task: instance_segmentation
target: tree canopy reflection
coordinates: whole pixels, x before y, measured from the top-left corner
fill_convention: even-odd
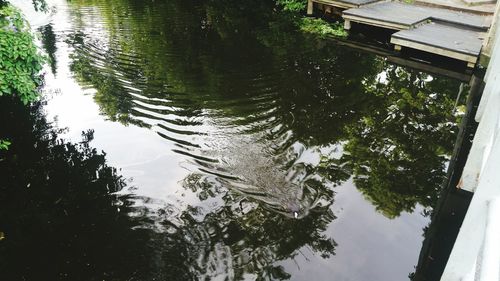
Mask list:
[[[103,18],[101,23],[109,30],[109,37],[93,37],[87,34],[73,43],[77,48],[73,65],[76,76],[97,88],[96,100],[110,119],[150,127],[138,117],[136,96],[124,94],[128,92],[142,94],[141,103],[147,98],[162,98],[173,110],[160,112],[192,117],[206,117],[202,112],[209,109],[211,118],[224,118],[247,129],[246,133],[268,131],[270,143],[279,141],[286,130],[292,133],[281,146],[285,150],[295,143],[300,143],[311,149],[329,147],[342,144],[342,156],[325,153],[321,156],[321,163],[316,168],[324,179],[339,184],[353,176],[356,185],[378,210],[388,217],[397,217],[402,211],[412,211],[417,203],[430,208],[436,200],[444,175],[444,169],[457,129],[457,119],[452,113],[458,82],[389,64],[382,58],[345,49],[330,42],[319,41],[292,29],[288,15],[272,12],[267,3],[253,4],[241,14],[240,3],[206,1],[198,4],[175,1],[153,3],[122,0],[100,4],[76,1],[74,5],[95,5],[99,7]],[[159,11],[173,11],[166,16],[159,16]],[[104,58],[98,65],[91,62],[97,58]],[[127,16],[121,16],[112,11],[121,11]],[[148,21],[144,20],[142,12],[148,14]],[[280,127],[279,134],[273,133],[276,127]]]
[[[386,82],[366,91],[375,98],[371,101],[372,113],[348,127],[349,141],[344,147],[345,153],[341,159],[353,172],[355,184],[374,204],[387,217],[396,217],[403,211],[411,212],[417,203],[427,207],[434,206],[442,184],[445,179],[445,165],[452,149],[457,130],[458,118],[452,115],[454,103],[454,88],[438,79],[434,79],[421,73],[403,70],[397,67],[387,67],[386,73]]]
[[[42,103],[34,104],[30,110],[19,102],[3,97],[1,105],[2,134],[13,140],[13,145],[0,155],[0,170],[4,173],[0,201],[0,229],[5,235],[4,241],[0,241],[0,275],[10,280],[24,279],[113,280],[160,280],[197,280],[203,277],[227,276],[238,281],[250,274],[261,280],[285,280],[291,276],[275,263],[299,255],[301,247],[309,247],[326,258],[334,253],[336,243],[322,233],[335,217],[329,208],[318,209],[302,220],[294,220],[265,209],[241,196],[229,193],[221,186],[215,189],[211,178],[201,174],[192,174],[182,182],[183,187],[198,192],[201,203],[211,197],[223,196],[220,204],[209,212],[202,210],[208,205],[192,206],[185,209],[149,198],[113,194],[126,187],[128,181],[117,173],[116,169],[106,164],[106,155],[89,146],[93,136],[93,131],[82,132],[82,142],[73,143],[57,138],[60,131],[45,119]],[[160,206],[149,209],[148,205]]]

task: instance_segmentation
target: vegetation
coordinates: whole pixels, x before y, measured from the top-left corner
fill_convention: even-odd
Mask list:
[[[38,96],[38,88],[43,82],[40,74],[45,58],[39,52],[34,42],[34,37],[27,22],[23,18],[19,10],[14,7],[4,0],[0,0],[0,96],[5,95],[10,95],[19,98],[25,105],[35,100]],[[33,0],[34,7],[38,10],[45,10],[47,6],[45,0]],[[10,142],[0,139],[0,150],[4,150],[8,148]]]
[[[296,12],[303,12],[307,5],[307,0],[278,0],[277,3],[283,6],[283,10],[287,11]]]
[[[323,19],[317,18],[309,18],[303,17],[303,13],[307,5],[307,0],[278,0],[277,3],[282,7],[283,11],[288,12],[295,15],[297,19],[295,21],[296,26],[301,30],[305,32],[317,35],[321,38],[325,38],[331,36],[338,38],[346,38],[348,34],[345,30],[341,22],[337,22],[331,23]]]
[[[348,34],[345,30],[342,24],[337,22],[335,23],[329,23],[321,19],[309,18],[304,18],[300,20],[299,26],[301,30],[310,33],[315,34],[323,38],[330,36],[341,38],[344,38],[348,36]]]
[[[33,0],[31,1],[35,9],[35,10],[40,11],[46,11],[48,6],[45,0]],[[0,0],[0,6],[4,6],[9,4],[9,1],[7,0]]]
[[[13,95],[18,97],[25,104],[34,101],[38,96],[38,88],[42,83],[42,79],[40,72],[45,59],[39,52],[36,46],[28,24],[17,9],[10,5],[3,5],[0,9],[0,95]]]
[[[11,143],[10,141],[6,140],[0,140],[0,150],[7,150]]]

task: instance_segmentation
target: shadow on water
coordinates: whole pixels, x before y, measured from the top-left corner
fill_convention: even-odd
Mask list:
[[[445,267],[471,200],[473,193],[457,188],[467,159],[478,124],[474,120],[484,87],[483,77],[475,75],[471,82],[471,87],[467,101],[467,113],[462,120],[460,125],[460,129],[454,149],[453,155],[448,170],[448,177],[445,183],[438,202],[433,211],[431,223],[426,228],[424,233],[425,239],[423,243],[418,262],[415,272],[412,276],[412,280],[417,281],[436,280],[440,279]]]
[[[37,103],[28,109],[21,103],[2,96],[1,105],[2,135],[9,137],[13,142],[8,151],[1,151],[0,169],[3,175],[0,190],[0,227],[5,236],[4,240],[0,242],[0,274],[3,280],[57,280],[61,279],[84,280],[101,277],[121,266],[126,270],[126,264],[134,260],[139,261],[141,257],[137,247],[145,239],[144,235],[129,229],[136,224],[119,212],[130,210],[127,204],[119,206],[117,197],[111,194],[125,187],[125,181],[117,174],[116,170],[106,164],[105,154],[99,153],[88,144],[94,136],[92,131],[82,133],[82,141],[78,143],[71,143],[57,138],[59,130],[46,121],[41,103]],[[85,272],[102,273],[94,275]]]
[[[245,280],[285,280],[294,278],[282,261],[293,260],[299,268],[307,250],[324,259],[333,259],[339,247],[331,234],[330,226],[336,222],[335,195],[352,180],[359,191],[385,219],[397,220],[402,214],[424,208],[424,216],[436,204],[460,121],[455,99],[460,82],[394,65],[383,58],[355,51],[302,34],[293,27],[293,15],[276,13],[273,1],[141,1],[137,0],[99,1],[73,0],[67,5],[72,28],[57,31],[57,25],[42,27],[43,42],[52,61],[54,74],[61,64],[56,55],[61,48],[70,48],[70,66],[73,77],[84,89],[95,89],[93,97],[104,119],[151,131],[184,161],[176,168],[190,171],[173,187],[180,195],[172,201],[138,195],[141,187],[123,178],[117,170],[107,164],[105,153],[92,148],[93,131],[84,132],[80,143],[58,139],[59,128],[46,120],[42,104],[36,104],[29,111],[8,99],[2,99],[2,135],[14,141],[12,147],[1,155],[0,169],[7,180],[1,187],[0,229],[6,236],[0,243],[0,274],[12,279],[125,280]],[[127,139],[128,135],[118,135],[115,140]],[[165,174],[154,174],[163,181]]]

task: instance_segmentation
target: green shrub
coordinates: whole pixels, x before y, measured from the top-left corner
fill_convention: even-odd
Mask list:
[[[323,38],[330,36],[339,37],[344,38],[348,36],[348,34],[341,23],[329,23],[321,19],[309,18],[302,18],[299,24],[300,29],[306,32],[310,33],[315,34]]]
[[[317,35],[318,37],[325,38],[330,36],[339,38],[344,38],[348,36],[348,34],[345,30],[342,24],[338,22],[330,23],[322,19],[303,17],[302,12],[304,12],[307,5],[307,0],[277,0],[277,4],[280,5],[282,10],[293,16],[294,22],[297,27],[301,30],[305,32]]]
[[[277,3],[283,6],[283,10],[287,11],[298,12],[305,10],[307,4],[307,0],[277,0]]]
[[[0,139],[0,150],[8,150],[9,147],[11,143],[10,141]]]
[[[31,32],[29,25],[23,18],[19,10],[8,4],[4,4],[0,9],[0,95],[14,95],[21,99],[24,104],[27,104],[38,97],[38,88],[42,83],[42,78],[40,74],[45,58],[39,53],[34,41],[34,37]]]

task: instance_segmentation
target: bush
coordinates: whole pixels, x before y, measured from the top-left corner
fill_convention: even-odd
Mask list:
[[[277,3],[283,6],[283,10],[288,11],[296,12],[300,12],[304,10],[305,9],[307,4],[307,0],[278,0]]]
[[[11,142],[7,140],[4,140],[0,139],[0,150],[8,150],[9,145],[10,147]]]
[[[348,34],[341,23],[329,23],[321,19],[307,18],[302,18],[302,19],[299,25],[301,30],[306,32],[311,33],[318,35],[323,38],[330,36],[344,38],[348,36]]]
[[[321,38],[325,38],[330,36],[338,38],[345,38],[349,35],[345,30],[342,24],[338,22],[330,23],[322,19],[312,18],[307,18],[300,15],[304,12],[307,5],[307,0],[277,0],[277,4],[281,6],[282,10],[291,14],[295,16],[295,25],[301,30],[308,33],[314,34]]]
[[[34,101],[38,96],[38,89],[42,82],[42,77],[40,73],[45,57],[39,53],[34,41],[34,37],[31,32],[29,25],[23,18],[19,10],[8,4],[5,4],[0,7],[0,95],[11,95],[16,96],[21,99],[24,104]]]

